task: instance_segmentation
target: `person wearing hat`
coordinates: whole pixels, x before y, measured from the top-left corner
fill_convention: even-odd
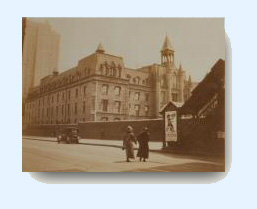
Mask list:
[[[134,153],[134,143],[137,144],[136,139],[136,138],[133,132],[133,128],[130,126],[128,126],[125,134],[123,140],[123,151],[125,148],[126,152],[126,156],[127,162],[130,162],[130,160],[128,159],[132,158],[134,159],[135,158]]]
[[[147,127],[144,127],[142,132],[139,134],[138,139],[137,137],[139,143],[139,147],[137,155],[138,158],[139,156],[140,160],[141,162],[143,158],[144,163],[149,157],[149,147],[148,143],[150,139],[150,135],[149,130]]]

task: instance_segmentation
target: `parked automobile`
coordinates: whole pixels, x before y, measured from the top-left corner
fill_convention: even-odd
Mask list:
[[[65,128],[62,130],[60,132],[57,136],[57,141],[58,143],[63,142],[68,144],[73,143],[78,144],[79,140],[78,132],[78,128],[72,127],[67,127],[69,128]]]

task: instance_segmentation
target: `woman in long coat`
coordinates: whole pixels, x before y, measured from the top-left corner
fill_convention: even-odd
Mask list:
[[[149,147],[148,143],[150,138],[150,134],[148,129],[146,126],[141,133],[139,135],[137,139],[139,143],[139,147],[137,155],[138,158],[139,156],[141,162],[142,158],[144,162],[149,158]]]
[[[135,158],[134,153],[134,143],[137,144],[136,139],[136,138],[133,132],[133,129],[130,125],[129,127],[128,125],[127,130],[124,136],[123,141],[123,149],[127,150],[126,151],[126,154],[127,162],[130,162],[129,159],[132,158],[134,159]]]

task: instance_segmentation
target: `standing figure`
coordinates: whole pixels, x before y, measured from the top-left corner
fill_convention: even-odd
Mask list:
[[[149,158],[149,146],[148,144],[150,137],[149,129],[146,126],[141,133],[140,133],[138,137],[139,147],[137,155],[138,158],[139,156],[141,162],[142,158],[144,162]]]
[[[126,151],[126,154],[127,162],[130,162],[129,159],[132,158],[134,159],[135,158],[134,153],[134,143],[137,144],[136,139],[136,138],[133,132],[133,129],[130,125],[129,127],[128,125],[127,130],[124,136],[123,141],[123,149],[127,150]]]

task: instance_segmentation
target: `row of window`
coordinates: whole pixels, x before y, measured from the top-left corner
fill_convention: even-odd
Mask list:
[[[140,105],[135,105],[134,107],[135,111],[135,115],[137,116],[141,116],[140,113]],[[149,116],[149,106],[144,106],[144,111],[145,115],[143,116]],[[130,108],[131,110],[131,105]]]
[[[64,105],[60,105],[62,106],[56,106],[55,112],[53,107],[51,108],[46,108],[46,114],[47,118],[52,117],[55,115],[57,117],[59,116],[59,112],[60,110],[63,117],[64,115],[65,109]],[[122,102],[116,101],[115,100],[114,110],[116,113],[120,113],[121,103]],[[105,112],[109,111],[108,110],[108,100],[102,100],[102,110]],[[135,112],[135,116],[141,116],[140,113],[140,105],[135,105],[134,108]],[[144,106],[144,115],[142,116],[149,116],[149,106]],[[68,120],[69,123],[70,121],[69,122],[70,111],[70,104],[68,104],[66,109]],[[78,111],[78,104],[76,103],[74,103],[74,115],[77,115]],[[86,110],[86,104],[87,103],[83,102],[83,106],[82,110],[84,114]],[[27,121],[30,121],[32,117],[32,114],[28,114],[27,117]],[[45,117],[44,110],[43,108],[41,113],[42,117],[43,118]],[[107,117],[103,117],[102,120],[106,120],[107,122],[108,118]],[[38,116],[40,116],[40,109],[38,109]],[[131,105],[129,106],[130,110],[128,111],[131,111]],[[41,117],[35,117],[39,119]],[[117,118],[118,121],[121,118]]]
[[[131,75],[127,74],[127,78],[128,78],[130,83],[131,81],[133,84],[142,85],[140,84],[145,85],[149,85],[149,80],[147,77],[146,79],[142,79],[138,76],[133,78],[134,79],[131,79]]]
[[[103,84],[102,87],[102,94],[104,95],[108,95],[109,91],[109,85],[107,84]],[[114,92],[115,96],[120,96],[121,92],[121,87],[119,86],[115,86],[114,88]]]
[[[166,94],[163,90],[161,93],[161,101],[162,103],[166,102]],[[177,102],[178,102],[178,94],[176,93],[172,93],[172,101]]]
[[[61,106],[56,106],[55,109],[55,115],[58,116],[59,114],[60,111],[63,116],[65,111],[65,106],[63,105],[59,105]],[[54,113],[54,107],[47,107],[46,110],[46,116],[48,117],[53,117]],[[74,103],[74,114],[77,115],[78,111],[78,104],[76,103]],[[85,113],[86,111],[86,103],[87,102],[83,101],[82,106],[82,112]],[[70,115],[70,108],[71,110],[70,104],[67,104],[66,109],[67,115]],[[45,110],[46,109],[42,108],[41,113],[42,117],[44,117],[45,115]],[[40,116],[40,108],[38,108],[38,116]],[[32,114],[27,115],[29,116]]]
[[[40,88],[40,92],[45,92],[49,90],[52,90],[61,86],[78,81],[79,80],[82,78],[83,78],[81,72],[78,71],[72,75],[70,75],[56,81],[42,85]],[[90,75],[91,74],[91,70],[89,68],[85,67],[84,72],[84,77],[86,77]]]
[[[121,73],[122,69],[120,65],[119,64],[117,68],[113,62],[112,65],[108,65],[108,63],[104,63],[106,64],[101,64],[100,67],[100,73],[103,75],[115,77],[119,77],[119,78],[121,77]]]
[[[103,99],[101,102],[102,111],[107,112],[108,110],[108,100],[107,99]],[[119,101],[115,101],[114,104],[114,112],[119,113],[120,113],[121,107],[121,102]]]
[[[141,92],[135,92],[134,95],[134,99],[135,101],[139,101],[140,99],[140,95],[143,95],[139,93]],[[144,95],[145,97],[145,101],[149,101],[149,93],[145,93]],[[130,100],[133,100],[132,96],[132,92],[129,92],[129,96]]]
[[[51,100],[51,103],[54,103],[54,100],[55,96],[54,95],[50,96],[50,95],[46,98],[42,98],[42,103],[40,98],[38,101],[38,105],[40,106],[41,104],[44,105],[45,105],[46,100],[49,105]],[[65,93],[64,91],[61,95],[61,93],[57,93],[56,97],[56,101],[57,103],[61,101],[64,101],[65,99]],[[67,99],[70,100],[71,98],[71,91],[73,90],[69,90],[67,93]],[[75,98],[78,98],[79,94],[79,89],[77,89],[79,88],[75,89]],[[85,86],[84,85],[83,94],[85,98],[86,95],[86,91],[87,87]],[[35,105],[31,103],[26,107],[31,108],[35,107],[33,106]]]

